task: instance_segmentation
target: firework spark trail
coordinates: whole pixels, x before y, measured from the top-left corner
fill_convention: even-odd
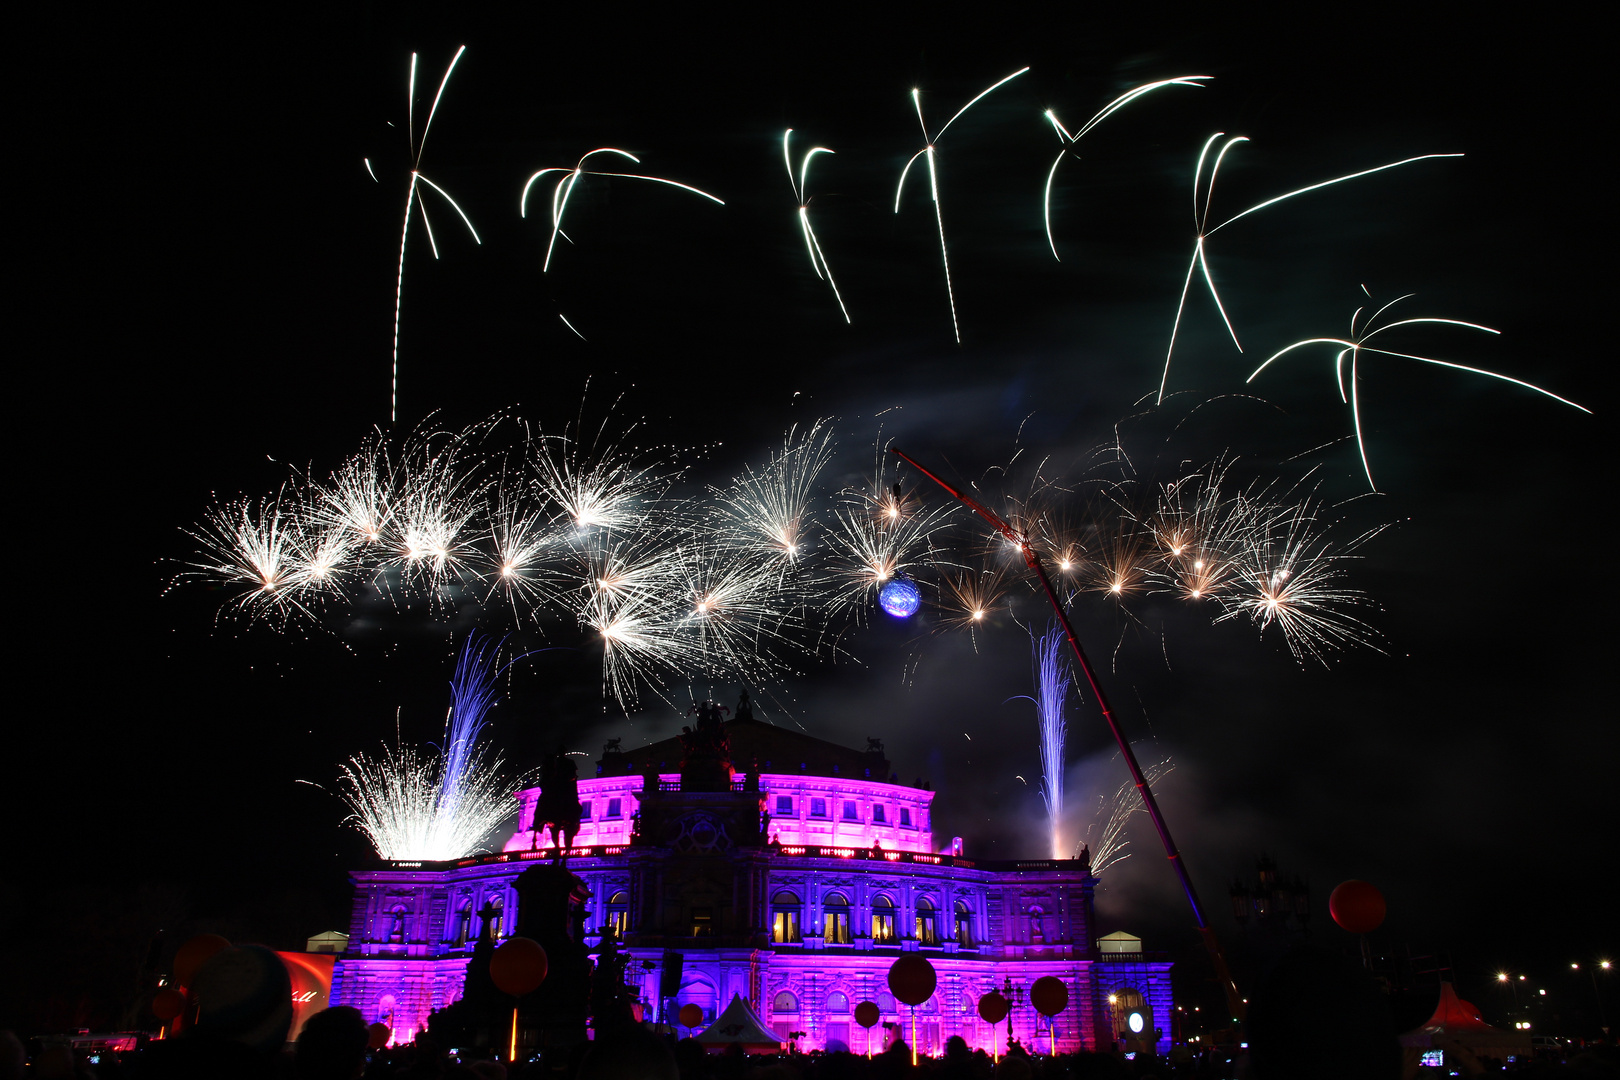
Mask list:
[[[533,174],[524,185],[520,198],[520,217],[527,218],[527,200],[534,185],[540,178],[552,173],[564,173],[553,189],[551,212],[552,230],[542,268],[543,273],[548,271],[558,237],[569,239],[563,229],[564,217],[569,199],[580,180],[586,176],[599,176],[641,180],[669,186],[693,193],[723,206],[724,201],[709,193],[692,186],[656,176],[588,169],[584,166],[590,158],[599,154],[614,154],[639,164],[640,159],[627,151],[610,147],[601,147],[588,152],[579,159],[573,168],[557,167],[542,168]]]
[[[501,641],[481,637],[476,630],[471,630],[464,640],[450,684],[451,704],[446,720],[445,743],[441,750],[443,768],[437,806],[439,813],[453,817],[457,815],[470,785],[476,782],[469,774],[469,765],[478,758],[477,742],[485,727],[488,711],[499,699],[496,664]]]
[[[783,138],[783,152],[791,187],[798,205],[796,213],[812,267],[819,278],[825,278],[832,290],[848,325],[851,321],[830,269],[810,221],[809,210],[812,200],[808,195],[808,171],[813,156],[819,153],[834,154],[833,150],[818,146],[807,151],[803,157],[796,177],[790,150],[791,127],[785,131]]]
[[[1162,561],[1155,574],[1180,596],[1191,601],[1222,597],[1239,570],[1239,554],[1247,550],[1249,539],[1261,523],[1263,502],[1253,491],[1228,496],[1223,490],[1229,463],[1222,459],[1191,475],[1160,486],[1157,507],[1146,525]]]
[[[1065,128],[1050,108],[1043,113],[1065,145],[1053,162],[1047,174],[1043,195],[1043,216],[1048,242],[1055,259],[1060,259],[1052,232],[1050,207],[1052,187],[1060,164],[1072,154],[1078,159],[1075,149],[1081,139],[1101,122],[1126,105],[1149,93],[1167,86],[1181,85],[1201,88],[1212,76],[1193,75],[1161,80],[1137,86],[1116,98],[1072,133]]]
[[[1064,710],[1072,685],[1072,677],[1066,656],[1065,637],[1061,625],[1053,621],[1039,638],[1032,637],[1036,693],[1032,699],[1036,706],[1040,735],[1040,746],[1043,775],[1042,794],[1048,814],[1052,858],[1063,858],[1064,848],[1060,836],[1064,796],[1066,727]]]
[[[909,170],[919,157],[926,157],[930,184],[930,195],[935,211],[940,243],[943,267],[955,338],[959,344],[961,339],[950,272],[939,192],[936,158],[936,144],[951,124],[981,99],[1006,83],[1030,70],[1025,67],[1005,77],[979,93],[965,105],[935,135],[930,135],[921,108],[919,89],[913,88],[911,96],[926,145],[910,158],[902,171],[896,193],[895,213],[899,212],[900,202]]]
[[[413,208],[419,208],[435,259],[439,258],[426,205],[418,182],[425,185],[445,200],[463,221],[476,243],[482,244],[468,216],[445,190],[421,173],[421,162],[427,136],[451,74],[467,47],[460,46],[446,69],[419,139],[415,136],[414,121],[415,84],[418,54],[412,52],[407,96],[408,112],[407,132],[411,153],[411,169],[404,210],[396,286],[390,402],[390,424],[396,423],[398,415],[399,348],[404,273],[407,244]],[[366,169],[376,178],[367,158]]]
[[[1128,778],[1112,792],[1097,794],[1091,818],[1074,850],[1076,858],[1089,847],[1091,873],[1098,875],[1111,866],[1129,857],[1129,842],[1125,837],[1125,828],[1134,814],[1145,812],[1137,793],[1134,781]],[[1161,762],[1144,766],[1143,771],[1149,785],[1156,785],[1162,777],[1175,769],[1173,763],[1167,758]]]
[[[805,557],[818,483],[833,454],[833,432],[829,424],[819,420],[801,432],[797,425],[788,432],[780,452],[774,453],[759,470],[747,466],[728,488],[715,492],[719,500],[716,515],[717,531],[737,546],[785,569]]]
[[[832,524],[827,531],[830,583],[829,612],[858,607],[896,576],[922,565],[947,565],[934,558],[931,540],[954,516],[955,504],[942,504],[926,509],[915,496],[904,493],[898,484],[889,484],[882,459],[870,489],[843,491],[841,504],[831,511]]]
[[[245,585],[248,590],[237,597],[230,606],[249,618],[273,614],[284,623],[292,614],[311,615],[304,596],[312,582],[299,568],[301,551],[305,545],[295,504],[284,486],[274,495],[256,500],[244,497],[211,508],[196,527],[185,532],[200,545],[185,573],[228,586]]]
[[[414,747],[384,748],[376,758],[359,753],[340,766],[340,796],[351,812],[346,822],[357,826],[383,859],[448,860],[475,853],[512,813],[512,786],[500,778],[501,758],[490,758],[480,747],[471,751],[467,760],[466,775],[454,813],[447,813],[440,801],[445,765],[438,755],[422,755]]]
[[[490,596],[498,589],[503,590],[515,616],[519,616],[518,603],[520,598],[526,603],[532,616],[545,606],[566,606],[565,597],[571,583],[568,576],[558,564],[557,555],[567,542],[544,507],[535,505],[527,476],[514,480],[504,475],[496,486],[489,509],[488,537],[493,557],[489,564]]]
[[[1335,346],[1334,373],[1342,402],[1351,406],[1354,433],[1361,462],[1371,490],[1377,491],[1367,454],[1360,408],[1359,369],[1363,354],[1408,360],[1497,379],[1535,392],[1591,415],[1592,410],[1534,384],[1489,370],[1424,356],[1367,345],[1372,338],[1389,330],[1416,325],[1437,325],[1452,326],[1497,335],[1500,331],[1478,324],[1451,319],[1428,317],[1402,319],[1378,325],[1378,319],[1394,305],[1412,297],[1408,294],[1381,306],[1364,324],[1358,323],[1365,307],[1357,309],[1350,320],[1350,333],[1347,338],[1327,337],[1311,338],[1296,342],[1272,355],[1250,374],[1246,382],[1251,382],[1273,362],[1298,349],[1323,344]],[[1350,362],[1346,379],[1346,359]]]
[[[1193,215],[1196,233],[1194,247],[1179,299],[1156,403],[1163,404],[1173,352],[1194,274],[1200,273],[1234,344],[1241,354],[1243,349],[1217,290],[1207,260],[1207,241],[1214,233],[1254,213],[1300,195],[1424,160],[1463,157],[1462,153],[1440,153],[1419,155],[1333,178],[1286,192],[1253,205],[1212,227],[1208,225],[1218,172],[1226,154],[1239,144],[1250,140],[1244,136],[1234,136],[1227,139],[1216,154],[1206,183],[1203,177],[1203,170],[1211,149],[1226,133],[1218,131],[1205,142],[1197,159],[1192,192]]]

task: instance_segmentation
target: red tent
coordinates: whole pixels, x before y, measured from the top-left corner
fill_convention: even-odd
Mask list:
[[[1464,1051],[1476,1057],[1487,1056],[1505,1060],[1509,1056],[1528,1057],[1531,1051],[1530,1037],[1527,1031],[1507,1031],[1496,1028],[1484,1021],[1474,1005],[1458,997],[1451,983],[1441,982],[1438,1006],[1430,1019],[1418,1028],[1401,1036],[1400,1043],[1404,1047],[1422,1050]]]

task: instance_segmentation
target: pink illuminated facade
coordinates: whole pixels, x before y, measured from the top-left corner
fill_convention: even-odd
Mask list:
[[[701,783],[679,738],[624,752],[611,742],[592,777],[577,782],[582,822],[566,864],[590,889],[582,911],[587,946],[615,933],[631,957],[626,978],[652,1018],[696,1003],[710,1020],[739,993],[785,1038],[794,1032],[800,1049],[878,1049],[914,1023],[919,1050],[936,1054],[951,1034],[987,1050],[1006,1041],[1006,1023],[993,1030],[977,1018],[978,998],[996,988],[1014,1000],[1011,1035],[1037,1051],[1105,1048],[1131,1039],[1129,1012],[1149,1020],[1142,1040],[1167,1052],[1172,1004],[1168,963],[1138,953],[1098,952],[1093,929],[1091,868],[1078,860],[983,861],[966,856],[959,840],[937,843],[932,831],[933,790],[899,782],[876,740],[861,752],[756,721],[745,710],[723,726],[724,772]],[[398,1042],[424,1027],[429,1013],[457,999],[474,943],[486,928],[497,937],[509,934],[517,901],[512,882],[529,864],[555,856],[550,830],[533,824],[541,789],[521,791],[518,826],[500,853],[445,863],[389,863],[357,872],[349,949],[336,965],[332,999],[392,1025]],[[885,976],[894,959],[911,950],[925,954],[938,972],[938,990],[914,1015],[889,995]],[[1046,974],[1065,981],[1070,1007],[1049,1024],[1028,1004],[1028,987]],[[868,1031],[853,1021],[854,1006],[868,999],[879,1006],[884,1022]]]

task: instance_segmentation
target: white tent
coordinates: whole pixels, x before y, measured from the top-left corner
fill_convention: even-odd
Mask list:
[[[711,1025],[695,1038],[708,1049],[723,1049],[730,1044],[741,1044],[746,1052],[761,1053],[773,1053],[780,1050],[785,1040],[766,1024],[740,995],[734,994],[732,1000]]]

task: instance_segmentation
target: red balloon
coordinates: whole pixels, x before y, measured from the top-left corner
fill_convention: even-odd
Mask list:
[[[386,1046],[391,1034],[391,1030],[387,1024],[379,1021],[368,1026],[368,1049],[377,1050]]]
[[[680,1008],[678,1015],[679,1022],[684,1026],[692,1028],[697,1026],[703,1022],[703,1010],[698,1004],[688,1003]]]
[[[222,936],[211,933],[204,933],[191,938],[180,946],[175,955],[173,963],[173,973],[176,981],[183,986],[190,986],[197,971],[206,961],[222,950],[230,947],[230,942]]]
[[[1386,915],[1386,903],[1380,891],[1368,882],[1352,879],[1342,883],[1334,889],[1329,899],[1329,910],[1335,922],[1350,933],[1363,934],[1371,932],[1381,925]]]
[[[1010,1003],[997,991],[992,991],[979,999],[978,1012],[980,1016],[984,1021],[993,1025],[1001,1022],[1007,1015],[1010,1010]]]
[[[161,1021],[169,1021],[180,1015],[184,1009],[185,999],[183,994],[173,986],[165,986],[158,990],[154,996],[151,1005],[151,1013]]]
[[[1031,1005],[1044,1016],[1052,1017],[1062,1013],[1068,1004],[1069,994],[1066,985],[1059,979],[1053,976],[1043,976],[1035,981],[1030,990],[1029,997]]]
[[[881,1015],[879,1008],[874,1002],[864,1001],[857,1005],[854,1011],[854,1016],[857,1022],[864,1028],[872,1028],[879,1022]]]
[[[937,976],[932,964],[921,953],[909,952],[903,954],[892,964],[888,974],[888,983],[891,991],[899,1002],[912,1006],[921,1005],[931,997],[937,985]]]
[[[496,949],[491,957],[489,970],[491,979],[501,992],[521,997],[535,990],[547,977],[548,959],[544,948],[531,938],[513,936]]]

